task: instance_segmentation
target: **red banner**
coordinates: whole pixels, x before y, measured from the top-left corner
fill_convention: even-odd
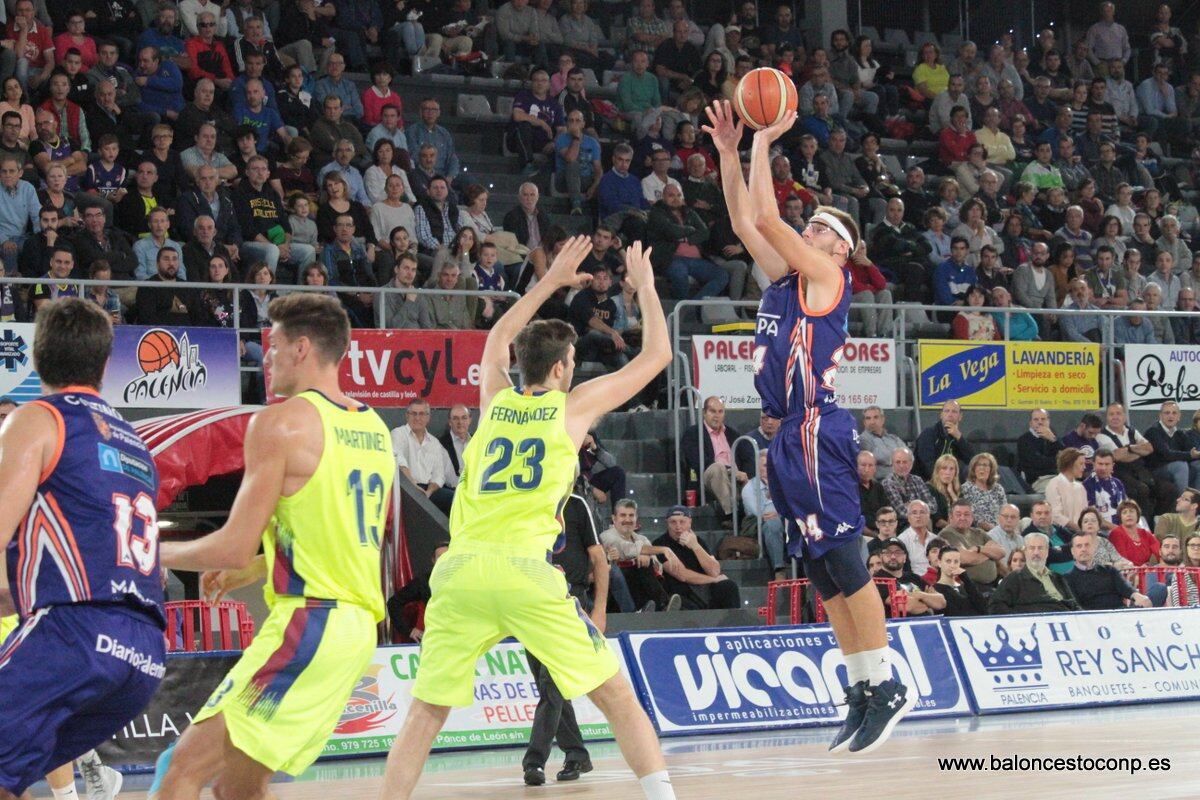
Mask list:
[[[480,363],[487,335],[485,331],[395,330],[354,329],[352,333],[350,346],[340,368],[340,387],[345,394],[374,407],[404,407],[417,398],[426,400],[433,407],[446,408],[459,403],[474,407],[479,404]],[[263,332],[264,348],[268,347],[268,332]]]

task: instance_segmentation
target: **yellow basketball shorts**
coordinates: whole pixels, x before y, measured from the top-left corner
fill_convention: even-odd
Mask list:
[[[0,644],[2,644],[7,638],[19,625],[19,620],[18,615],[14,614],[8,616],[0,617]]]
[[[295,597],[280,597],[254,640],[193,720],[197,723],[222,713],[231,743],[246,755],[270,769],[298,775],[317,759],[344,710],[350,695],[371,661],[377,642],[376,625],[372,613],[356,605]]]
[[[476,662],[491,648],[506,637],[514,637],[546,667],[564,698],[570,699],[589,693],[617,673],[619,665],[603,636],[569,593],[564,575],[542,557],[536,558],[527,551],[509,551],[492,547],[452,546],[437,562],[430,580],[432,598],[425,613],[426,631],[421,643],[421,658],[412,695],[428,703],[445,706],[469,706],[473,703]]]

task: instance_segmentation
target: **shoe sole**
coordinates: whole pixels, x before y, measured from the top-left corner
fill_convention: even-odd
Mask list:
[[[852,734],[840,743],[830,748],[827,752],[831,755],[839,755],[845,753],[848,749],[850,744],[854,738],[854,734]]]
[[[123,774],[114,770],[115,780],[111,793],[111,798],[115,800],[119,794],[123,785]]]
[[[905,703],[899,712],[890,719],[879,736],[870,744],[858,750],[850,750],[854,755],[863,755],[871,753],[887,742],[896,724],[908,714],[916,704],[918,699],[915,688],[907,697]]]

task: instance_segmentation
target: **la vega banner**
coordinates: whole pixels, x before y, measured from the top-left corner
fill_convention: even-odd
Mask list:
[[[1131,345],[1125,347],[1125,361],[1124,380],[1125,396],[1131,408],[1144,408],[1157,410],[1162,403],[1169,401],[1177,402],[1182,410],[1200,409],[1200,346],[1178,345]]]
[[[708,732],[834,724],[844,718],[845,667],[829,626],[694,631],[627,633],[628,655],[643,701],[662,733]],[[902,681],[919,693],[918,704],[911,713],[914,718],[968,714],[972,711],[939,621],[931,619],[888,624],[888,634],[894,665]]]
[[[1100,345],[1044,342],[971,342],[940,340],[921,340],[918,344],[920,376],[920,405],[927,408],[939,406],[949,400],[957,400],[964,408],[1094,410],[1100,406]]]
[[[703,397],[718,396],[729,409],[760,408],[760,398],[753,384],[756,367],[754,337],[735,335],[693,336],[693,376],[695,384]],[[895,343],[888,339],[852,339],[846,341],[837,369],[836,381],[838,404],[846,408],[863,408],[872,405],[893,409],[897,404]]]
[[[119,325],[114,327],[113,351],[105,373],[101,394],[115,408],[158,408],[191,409],[212,408],[241,405],[240,357],[237,333],[231,329],[195,327],[154,327]]]
[[[1161,701],[1179,701],[1200,698],[1200,610],[1193,608],[1106,611],[1063,614],[950,618],[945,621],[980,713]]]

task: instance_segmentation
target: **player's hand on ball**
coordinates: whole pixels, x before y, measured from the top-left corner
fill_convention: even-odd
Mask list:
[[[797,111],[788,110],[784,115],[780,121],[764,128],[756,132],[755,136],[763,136],[769,144],[777,140],[792,128],[797,118]]]
[[[625,249],[625,257],[626,275],[636,292],[645,287],[653,288],[654,280],[650,257],[652,248],[643,248],[642,241],[634,241]]]
[[[706,113],[712,125],[702,126],[701,130],[709,135],[718,151],[723,152],[736,152],[743,135],[745,126],[744,122],[740,120],[735,123],[731,105],[727,100],[715,101],[706,108]]]
[[[569,238],[562,249],[554,259],[547,273],[547,278],[560,287],[582,288],[591,282],[592,276],[588,273],[579,273],[577,269],[592,248],[591,237],[582,235]]]

